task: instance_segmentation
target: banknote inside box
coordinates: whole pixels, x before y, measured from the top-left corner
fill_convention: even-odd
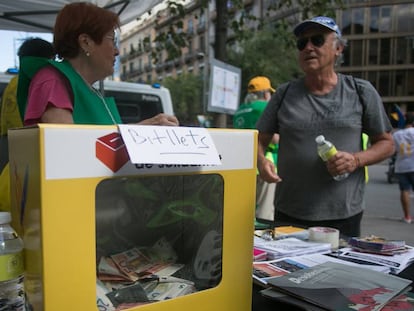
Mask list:
[[[106,305],[112,304],[116,308],[128,303],[139,305],[173,298],[217,286],[222,279],[222,250],[223,222],[224,182],[220,174],[205,174],[201,175],[187,175],[136,177],[128,177],[105,180],[99,183],[96,189],[96,240],[98,280],[106,288],[105,295],[101,296],[99,302],[105,301],[105,296],[110,298]],[[146,295],[120,300],[118,291],[120,287],[123,291],[132,283],[141,285]],[[158,286],[161,278],[164,286]],[[103,309],[103,305],[98,305],[99,310]],[[117,301],[111,298],[117,296]]]

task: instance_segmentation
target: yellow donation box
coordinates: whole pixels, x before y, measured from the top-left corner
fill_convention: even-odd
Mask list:
[[[40,124],[38,127],[9,130],[9,141],[13,225],[25,241],[25,285],[29,302],[34,311],[113,310],[225,310],[251,310],[252,245],[253,241],[256,170],[257,133],[253,130],[208,129],[222,165],[168,164],[132,164],[117,126],[62,125]]]

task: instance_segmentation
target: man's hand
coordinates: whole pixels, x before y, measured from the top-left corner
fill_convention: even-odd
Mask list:
[[[326,164],[328,171],[332,176],[336,176],[341,175],[347,173],[351,173],[360,167],[360,162],[358,156],[347,152],[339,151],[328,160]]]
[[[260,176],[263,180],[269,183],[274,183],[281,182],[282,180],[278,174],[276,172],[274,164],[269,160],[264,157],[259,161],[258,162],[258,168]]]

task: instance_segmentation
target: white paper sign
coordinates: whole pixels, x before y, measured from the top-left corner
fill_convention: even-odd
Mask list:
[[[128,125],[118,125],[122,137],[126,146],[131,162],[135,164],[151,163],[152,164],[186,164],[209,165],[221,165],[220,158],[210,134],[206,128],[198,127],[148,126],[150,125]]]

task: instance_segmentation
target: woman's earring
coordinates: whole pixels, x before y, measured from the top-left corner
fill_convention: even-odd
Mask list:
[[[85,54],[88,58],[90,55],[89,51],[84,51]]]

